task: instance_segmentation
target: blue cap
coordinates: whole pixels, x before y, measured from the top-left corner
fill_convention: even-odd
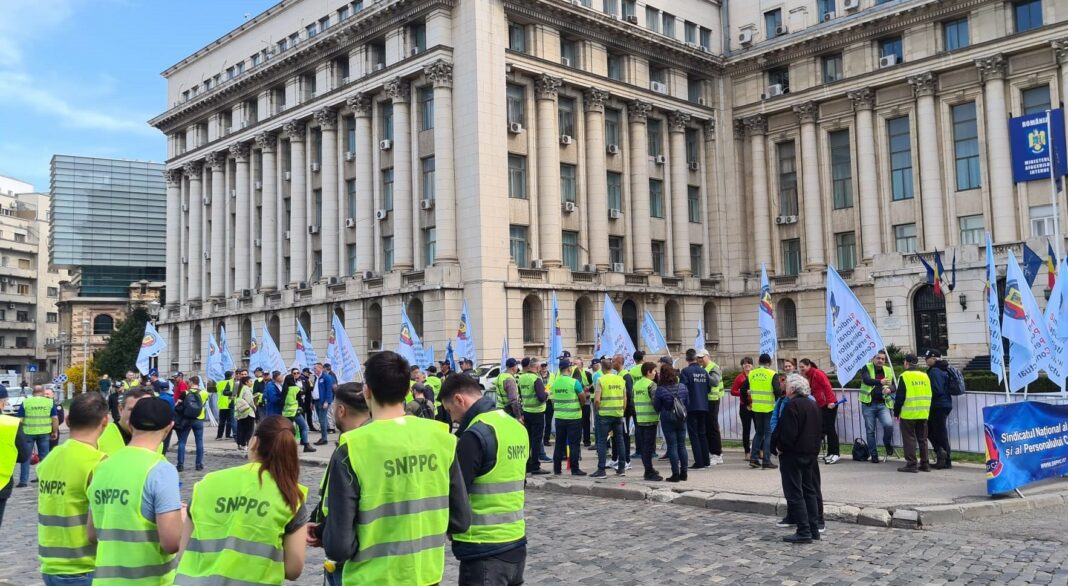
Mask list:
[[[508,358],[505,364],[506,368],[511,368],[516,367],[519,363],[516,359],[512,358]]]
[[[568,369],[572,366],[571,362],[568,358],[564,358],[559,361],[559,370],[563,371],[564,370]]]
[[[151,376],[158,376],[159,373],[158,370],[159,369],[153,368],[149,370],[148,375]]]

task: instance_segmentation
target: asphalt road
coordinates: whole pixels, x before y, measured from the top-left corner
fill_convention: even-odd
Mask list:
[[[533,492],[528,494],[527,518],[530,543],[526,577],[529,584],[611,584],[615,586],[666,584],[1068,584],[1068,532],[1068,506],[963,523],[925,531],[870,528],[830,522],[821,542],[807,546],[791,546],[779,540],[788,531],[774,527],[774,518],[697,509],[685,506]],[[16,489],[9,503],[0,536],[0,585],[40,586],[36,557],[35,492],[31,489]],[[295,584],[310,586],[322,585],[322,551],[309,550],[305,573]],[[455,584],[457,564],[447,552],[444,584]],[[208,471],[239,463],[236,459],[208,456]],[[304,483],[316,488],[322,469],[308,467],[302,474]],[[182,475],[185,499],[201,474],[189,470]]]

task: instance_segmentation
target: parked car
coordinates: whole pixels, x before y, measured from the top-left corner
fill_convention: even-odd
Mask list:
[[[3,414],[15,417],[25,398],[21,396],[11,395],[7,400],[3,409]]]
[[[484,365],[478,366],[475,370],[475,375],[483,389],[484,393],[495,392],[495,381],[500,372],[500,365]]]

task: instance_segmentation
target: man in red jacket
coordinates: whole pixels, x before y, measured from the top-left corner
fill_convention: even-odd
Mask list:
[[[840,452],[839,439],[836,427],[836,421],[838,404],[837,399],[827,375],[814,364],[811,360],[806,358],[800,361],[800,370],[809,382],[812,395],[815,399],[822,414],[822,433],[827,439],[827,452],[823,461],[827,464],[836,464],[840,459]]]
[[[739,418],[742,425],[743,438],[742,439],[746,462],[750,460],[750,448],[752,424],[751,401],[747,402],[748,396],[743,398],[740,391],[742,384],[746,382],[749,373],[753,368],[753,359],[747,356],[742,359],[740,364],[742,369],[732,384],[731,391],[731,395],[740,399],[739,410]]]

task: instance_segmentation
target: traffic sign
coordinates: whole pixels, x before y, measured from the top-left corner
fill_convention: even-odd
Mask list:
[[[36,364],[31,364],[27,366],[27,372],[38,372],[38,368]]]

